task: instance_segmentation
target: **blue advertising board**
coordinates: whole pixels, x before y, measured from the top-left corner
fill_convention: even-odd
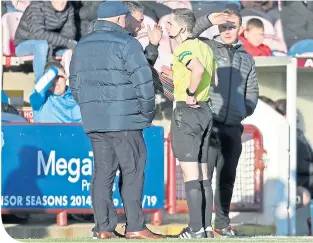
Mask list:
[[[91,185],[91,179],[93,168],[93,154],[90,141],[80,125],[25,124],[16,124],[4,123],[2,126],[2,167],[1,184],[2,188],[1,203],[2,209],[33,209],[37,210],[44,209],[88,209],[92,208],[90,189]],[[145,172],[145,180],[143,198],[143,209],[159,209],[164,207],[164,130],[162,127],[152,126],[144,130],[144,137],[147,149],[147,160]],[[117,209],[123,209],[123,204],[118,190],[119,170],[113,184],[113,200],[114,204]]]

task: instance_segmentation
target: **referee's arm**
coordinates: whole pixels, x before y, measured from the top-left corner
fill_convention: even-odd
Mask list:
[[[188,63],[187,67],[190,71],[191,69],[191,78],[189,88],[190,92],[195,93],[201,81],[204,71],[205,70],[203,66],[198,59],[193,59]]]
[[[189,88],[190,92],[195,93],[200,83],[205,69],[204,68],[200,61],[199,61],[193,53],[192,51],[184,51],[178,55],[178,60],[186,66],[191,72],[191,78]]]

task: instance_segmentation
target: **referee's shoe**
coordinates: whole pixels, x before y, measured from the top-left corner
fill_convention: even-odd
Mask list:
[[[246,235],[240,233],[235,230],[230,226],[227,227],[222,229],[214,229],[214,236],[217,237],[231,237],[229,238],[238,237],[245,237]]]
[[[180,234],[179,234],[174,238],[187,239],[195,239],[206,238],[206,233],[204,229],[205,228],[202,228],[198,231],[197,232],[192,230],[190,227],[187,227],[183,229]]]

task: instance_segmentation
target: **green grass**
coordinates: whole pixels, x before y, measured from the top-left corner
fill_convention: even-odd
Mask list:
[[[265,237],[256,237],[236,238],[232,239],[226,238],[216,238],[211,241],[213,242],[221,242],[225,243],[228,242],[230,243],[235,242],[261,242],[270,243],[283,242],[281,243],[290,242],[294,243],[297,242],[313,242],[313,237],[273,237],[267,236]],[[92,238],[72,238],[54,239],[45,238],[43,239],[17,239],[18,241],[23,242],[41,242],[45,243],[46,242],[85,242],[89,243],[94,242],[92,243],[98,242],[100,241],[95,240],[90,239]],[[131,242],[158,242],[165,243],[170,242],[168,243],[189,242],[209,242],[210,240],[206,239],[192,240],[168,239],[164,240],[157,240],[159,241],[153,240],[135,240],[115,239],[111,239],[109,240],[101,240],[101,242],[112,242],[116,243],[120,242],[125,243],[126,241]]]

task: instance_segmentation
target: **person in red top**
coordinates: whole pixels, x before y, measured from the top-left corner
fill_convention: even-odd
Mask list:
[[[256,18],[251,18],[247,23],[246,29],[239,37],[239,39],[242,43],[244,48],[250,55],[254,57],[257,56],[272,56],[272,52],[270,48],[266,45],[262,44],[264,39],[264,25],[262,21]]]

